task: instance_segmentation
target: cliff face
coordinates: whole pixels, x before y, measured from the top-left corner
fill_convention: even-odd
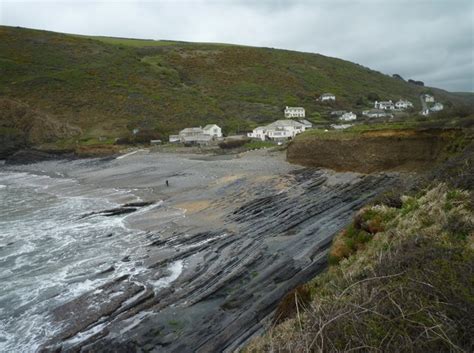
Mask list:
[[[340,133],[337,138],[328,138],[323,135],[302,135],[290,144],[287,151],[287,158],[289,162],[311,167],[322,167],[340,171],[352,171],[366,173],[394,170],[401,171],[424,171],[442,158],[442,152],[457,133],[455,130],[433,130],[399,130],[370,131],[359,134],[348,134]]]
[[[43,143],[56,141],[58,139],[71,137],[80,133],[80,129],[59,121],[51,116],[33,109],[26,104],[7,98],[0,98],[0,159],[5,158],[19,149],[39,145]]]

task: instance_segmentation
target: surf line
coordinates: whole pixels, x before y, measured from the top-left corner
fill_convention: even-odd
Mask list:
[[[143,149],[139,149],[141,150],[138,150],[122,155],[118,157],[115,158],[117,159],[121,159],[134,154],[141,151],[146,151]]]

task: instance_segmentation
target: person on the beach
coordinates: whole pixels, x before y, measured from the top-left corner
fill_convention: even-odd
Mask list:
[[[170,181],[166,180],[166,186],[169,187],[169,182]]]

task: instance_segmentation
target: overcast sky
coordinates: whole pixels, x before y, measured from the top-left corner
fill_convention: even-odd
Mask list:
[[[176,0],[172,1],[114,0],[58,0],[54,1],[34,0],[0,0],[0,24],[26,27],[71,33],[141,38],[232,43],[289,49],[317,53],[353,61],[388,74],[397,73],[404,77],[423,81],[428,85],[455,91],[474,91],[474,0],[308,0],[304,1],[256,0]]]

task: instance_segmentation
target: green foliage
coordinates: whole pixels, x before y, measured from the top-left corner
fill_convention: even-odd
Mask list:
[[[247,142],[244,146],[245,148],[251,150],[263,148],[269,148],[274,147],[276,146],[275,142],[269,141],[264,141],[254,140]]]
[[[419,208],[419,204],[416,198],[412,197],[408,197],[403,203],[400,211],[403,216],[404,216],[415,210]]]

